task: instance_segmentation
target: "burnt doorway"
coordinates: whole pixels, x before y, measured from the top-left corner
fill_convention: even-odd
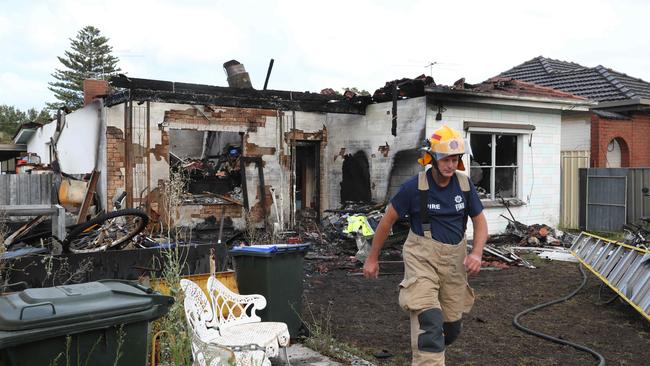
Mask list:
[[[366,154],[362,151],[358,151],[354,154],[349,154],[345,155],[342,170],[341,195],[341,203],[350,202],[371,202],[370,176],[369,171],[369,163]]]
[[[313,210],[318,217],[320,206],[320,141],[296,141],[296,210]]]

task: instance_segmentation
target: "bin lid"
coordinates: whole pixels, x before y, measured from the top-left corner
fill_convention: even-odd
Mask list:
[[[309,243],[304,243],[302,244],[278,244],[260,245],[240,246],[234,247],[230,250],[230,254],[235,256],[240,255],[266,256],[270,256],[274,254],[294,252],[306,252],[310,245]]]
[[[157,305],[163,305],[168,306],[173,302],[173,298],[161,295],[146,287],[141,286],[134,282],[117,280],[101,280],[101,281],[45,288],[38,288],[30,289],[0,297],[0,331],[9,331],[51,327],[58,325],[65,325],[111,317],[123,314],[127,314],[149,309]]]

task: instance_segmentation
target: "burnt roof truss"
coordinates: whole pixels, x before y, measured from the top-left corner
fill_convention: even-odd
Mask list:
[[[366,103],[360,101],[348,100],[341,96],[322,95],[315,93],[269,90],[246,89],[174,82],[131,78],[121,75],[110,80],[112,86],[124,89],[106,97],[106,105],[110,106],[122,103],[129,100],[200,105],[215,105],[228,107],[251,108],[312,112],[340,113],[351,114],[365,114]]]

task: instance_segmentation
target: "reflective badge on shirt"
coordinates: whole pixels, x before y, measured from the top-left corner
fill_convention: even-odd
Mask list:
[[[465,204],[463,201],[463,200],[462,196],[458,195],[456,195],[454,199],[456,203],[455,206],[457,212],[465,209]]]

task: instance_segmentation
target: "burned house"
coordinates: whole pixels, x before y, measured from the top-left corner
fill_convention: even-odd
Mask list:
[[[505,209],[499,202],[500,196],[509,199],[516,207],[512,209],[522,222],[558,224],[561,117],[565,111],[586,109],[588,103],[582,98],[521,82],[497,80],[477,85],[459,83],[452,87],[436,86],[431,78],[403,79],[388,83],[371,97],[270,90],[254,90],[245,82],[225,87],[123,77],[113,79],[112,86],[121,89],[109,92],[109,85],[102,81],[86,81],[87,106],[65,116],[67,140],[58,146],[62,170],[72,167],[101,173],[97,187],[103,207],[110,207],[111,198],[126,190],[128,207],[146,206],[154,215],[161,215],[159,202],[160,188],[177,168],[187,172],[190,179],[189,188],[194,197],[184,203],[175,224],[194,227],[226,217],[234,228],[245,226],[245,212],[260,225],[272,225],[280,229],[292,228],[301,211],[310,210],[317,216],[350,200],[385,204],[404,181],[422,168],[416,163],[420,142],[443,122],[465,133],[474,151],[473,159],[465,155],[465,165],[483,196],[491,233],[503,230],[506,222],[499,216]],[[46,131],[39,131],[43,137],[29,141],[28,150],[42,149],[48,140]],[[241,82],[242,75],[229,75],[229,81]],[[48,162],[47,152],[43,152],[44,163]]]

